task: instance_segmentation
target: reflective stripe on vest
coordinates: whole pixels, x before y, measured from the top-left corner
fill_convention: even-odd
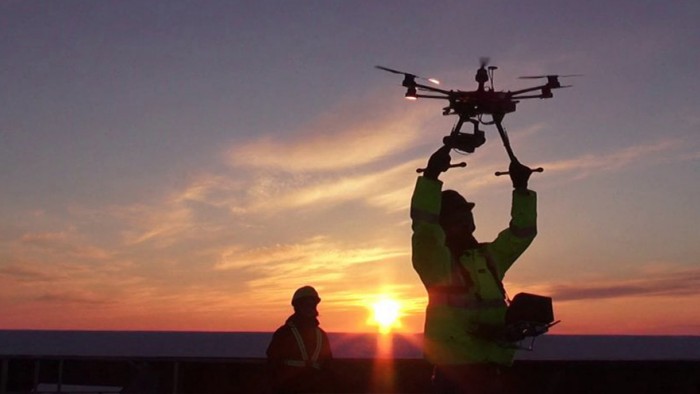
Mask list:
[[[288,324],[294,336],[301,354],[301,360],[284,360],[283,362],[285,365],[297,367],[305,367],[309,366],[316,369],[320,369],[320,365],[318,361],[321,351],[323,338],[320,329],[316,327],[316,348],[310,360],[303,340],[296,326],[290,322]]]
[[[489,299],[485,300],[478,294],[471,294],[470,291],[474,286],[474,282],[470,274],[458,258],[453,258],[452,263],[452,271],[450,280],[452,284],[447,286],[433,286],[428,288],[429,298],[429,306],[448,306],[454,308],[473,310],[507,307],[505,289],[502,283],[498,278],[496,270],[496,265],[492,257],[489,253],[483,252],[487,267],[504,298],[498,299]]]
[[[429,297],[429,307],[442,306],[448,306],[454,308],[473,310],[505,307],[507,303],[502,299],[480,300],[470,295],[467,288],[455,286],[435,286],[428,289]]]

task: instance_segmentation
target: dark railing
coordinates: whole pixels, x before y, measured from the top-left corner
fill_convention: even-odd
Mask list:
[[[95,394],[134,393],[147,394],[266,393],[268,380],[265,361],[261,359],[128,359],[32,357],[7,357],[2,360],[2,380],[0,384],[0,394],[37,393],[74,393]],[[700,361],[517,361],[510,371],[519,383],[520,393],[608,393],[612,394],[633,393],[694,394],[700,393]],[[360,359],[340,359],[334,361],[331,373],[338,393],[430,393],[431,367],[425,361],[417,359],[376,360]]]
[[[43,331],[0,330],[0,394],[37,393],[109,393],[170,394],[265,393],[269,380],[264,355],[272,333],[133,332]],[[538,341],[535,352],[519,352],[511,371],[522,394],[567,393],[631,393],[700,394],[700,337],[556,336],[545,335]],[[403,335],[386,336],[330,333],[335,359],[330,372],[337,393],[425,393],[431,391],[430,380],[432,369],[421,357],[420,335],[409,336]]]

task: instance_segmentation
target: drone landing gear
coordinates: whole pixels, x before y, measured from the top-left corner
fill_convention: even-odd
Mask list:
[[[468,153],[473,153],[475,150],[486,142],[485,135],[483,131],[479,129],[479,121],[467,115],[460,115],[450,134],[443,138],[443,144],[449,148]],[[493,121],[485,124],[495,124],[498,130],[505,149],[511,161],[511,162],[520,163],[513,151],[506,131],[502,124],[503,114],[493,114]],[[470,122],[473,126],[473,133],[464,133],[460,131],[465,122]],[[467,163],[461,162],[449,166],[449,168],[460,167],[465,167]],[[539,167],[534,169],[524,166],[531,172],[543,172],[543,168]],[[498,176],[509,174],[509,171],[499,171],[494,174]],[[425,169],[420,168],[415,171],[422,173]]]
[[[496,126],[506,151],[511,161],[511,162],[520,163],[513,151],[507,134],[505,129],[502,124],[502,120],[505,114],[493,114],[493,122]],[[495,173],[495,177],[496,176],[506,175],[510,173],[507,171],[499,171]],[[545,170],[541,167],[539,167],[534,169],[530,169],[530,172],[542,172]]]

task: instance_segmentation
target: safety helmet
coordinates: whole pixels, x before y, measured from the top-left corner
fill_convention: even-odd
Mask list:
[[[444,190],[441,194],[441,205],[443,209],[451,209],[459,207],[464,207],[469,210],[474,209],[472,208],[476,205],[472,202],[468,202],[461,194],[454,190]]]
[[[295,291],[293,295],[291,302],[293,306],[298,301],[305,298],[313,298],[317,303],[321,301],[317,291],[313,287],[309,286],[303,286]]]

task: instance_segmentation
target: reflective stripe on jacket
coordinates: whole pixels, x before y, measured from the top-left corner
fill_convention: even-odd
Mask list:
[[[310,358],[309,356],[305,344],[299,331],[293,322],[288,322],[287,325],[289,326],[298,346],[301,357],[301,359],[286,359],[282,361],[285,365],[297,367],[311,367],[316,369],[320,369],[319,358],[323,343],[323,336],[319,328],[316,328],[315,343],[315,349]]]
[[[412,244],[412,264],[429,293],[429,303],[427,308],[424,335],[424,353],[428,361],[434,364],[494,363],[506,365],[511,363],[515,351],[494,340],[485,338],[483,334],[485,326],[494,333],[503,328],[506,308],[501,282],[507,270],[531,243],[536,234],[536,194],[532,190],[522,194],[513,191],[510,227],[500,232],[494,242],[483,244],[478,248],[468,250],[460,256],[453,257],[445,244],[445,234],[438,221],[440,210],[442,182],[419,176],[411,203],[411,214],[413,231]],[[468,274],[471,283],[465,283],[465,279],[455,267],[459,263]]]

